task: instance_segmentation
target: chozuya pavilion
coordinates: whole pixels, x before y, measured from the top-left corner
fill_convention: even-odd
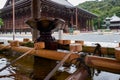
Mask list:
[[[33,27],[33,37],[34,35],[36,30],[40,30],[40,37],[35,39],[37,40],[33,44],[34,47],[29,47],[21,46],[18,41],[14,41],[9,45],[0,45],[0,49],[8,48],[8,46],[10,50],[15,51],[21,53],[25,53],[12,62],[14,62],[19,59],[20,59],[28,54],[34,55],[34,61],[32,74],[29,75],[35,80],[86,80],[86,78],[89,78],[93,76],[96,69],[97,69],[97,76],[100,72],[100,70],[118,74],[120,74],[120,48],[118,47],[114,49],[114,48],[103,47],[102,48],[100,44],[95,44],[98,46],[88,46],[84,45],[84,41],[75,41],[76,43],[71,44],[71,40],[61,40],[63,39],[55,40],[51,35],[51,30],[55,28],[59,21],[62,22],[66,23],[67,26],[70,21],[72,25],[76,24],[77,28],[81,30],[85,28],[89,30],[91,30],[91,19],[95,18],[96,16],[91,13],[80,8],[77,8],[72,6],[65,0],[20,0],[16,0],[16,5],[15,9],[16,13],[16,23],[17,29],[23,30],[24,29],[31,29],[24,26],[26,24],[19,26],[25,19],[26,17],[29,18],[26,22],[32,29]],[[12,1],[8,0],[5,7],[2,10],[2,16],[3,20],[6,20],[5,26],[3,27],[5,30],[13,28],[10,26],[12,23],[12,9],[11,2]],[[111,57],[111,54],[115,56],[114,58],[111,58],[107,56],[103,57],[105,55],[110,55]],[[9,64],[1,69],[0,68],[0,72],[9,66]],[[73,67],[75,72],[70,73],[72,69],[73,71]],[[87,55],[88,53],[92,53],[92,55]],[[46,16],[46,19],[41,18]],[[64,29],[64,26],[60,27]],[[76,65],[74,67],[73,63],[74,64]],[[60,76],[63,74],[63,77]],[[63,73],[65,70],[65,74]],[[31,18],[28,17],[32,16],[31,17]],[[60,70],[59,71],[59,72],[56,71]]]
[[[64,20],[65,20],[65,29],[68,25],[68,23],[71,23],[73,25],[77,25],[77,29],[82,30],[84,30],[91,31],[93,26],[92,20],[95,18],[97,18],[97,16],[92,13],[89,12],[83,9],[75,7],[70,3],[66,0],[40,0],[39,16],[45,17],[60,18]],[[29,32],[27,31],[31,32],[32,29],[25,24],[24,21],[31,17],[32,16],[31,9],[31,1],[33,0],[15,0],[15,32]],[[5,5],[1,11],[0,10],[1,14],[1,18],[2,18],[4,22],[4,25],[1,29],[0,27],[0,31],[4,33],[11,32],[12,32],[13,23],[12,20],[12,13],[13,15],[12,8],[12,0],[7,0],[6,4]],[[38,8],[34,9],[37,10],[37,9]]]

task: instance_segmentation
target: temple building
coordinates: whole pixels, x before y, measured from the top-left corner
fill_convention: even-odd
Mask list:
[[[120,17],[116,16],[116,14],[115,14],[111,17],[107,17],[104,21],[104,25],[103,26],[107,28],[106,23],[107,25],[106,20],[109,20],[109,29],[120,29]]]
[[[78,8],[69,3],[67,0],[40,0],[40,6],[37,7],[40,7],[40,10],[38,11],[40,16],[38,17],[44,17],[42,16],[46,17],[59,18],[65,20],[66,24],[67,25],[64,25],[69,27],[69,22],[72,26],[75,25],[75,28],[81,30],[81,31],[84,30],[91,31],[93,27],[93,23],[92,22],[94,18],[98,18],[97,17],[96,15],[81,8]],[[31,7],[31,1],[33,0],[15,0],[15,32],[31,32],[32,29],[26,24],[25,23],[26,20],[32,16],[31,11],[32,10]],[[0,10],[1,14],[0,12],[0,17],[2,18],[4,22],[4,27],[3,25],[0,29],[0,31],[4,33],[11,32],[12,32],[13,28],[13,13],[12,4],[12,0],[7,0],[7,1],[4,7]]]
[[[113,29],[120,29],[120,17],[119,17],[114,14],[111,18],[110,23],[110,28]]]

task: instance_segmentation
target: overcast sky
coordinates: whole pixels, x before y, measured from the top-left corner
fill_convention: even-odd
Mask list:
[[[80,3],[87,1],[91,1],[89,0],[68,0],[70,3],[74,5],[74,6],[79,4]],[[0,0],[0,10],[2,8],[7,0]]]
[[[86,1],[94,1],[92,0],[68,0],[70,3],[74,5],[74,6],[80,4],[78,3],[82,3]]]

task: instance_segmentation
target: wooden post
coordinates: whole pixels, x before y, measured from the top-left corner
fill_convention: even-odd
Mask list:
[[[12,0],[13,8],[13,40],[15,40],[15,2],[16,1]]]
[[[34,46],[35,50],[39,50],[45,48],[45,43],[43,42],[38,42],[34,44]]]
[[[25,39],[24,37],[23,42],[30,42],[30,39],[26,38]]]
[[[118,61],[120,61],[120,47],[116,47],[118,48],[115,48],[115,56]]]
[[[39,7],[41,6],[40,1],[41,0],[32,0],[32,4],[31,2],[32,6],[31,10],[32,12],[31,13],[31,17],[34,19],[40,18],[40,14],[41,12],[39,11],[42,11],[38,9],[42,9]],[[35,41],[37,39],[38,35],[38,30],[37,29],[33,29],[32,34],[32,40]]]
[[[71,15],[71,19],[72,29],[73,27],[73,22],[74,24],[73,19],[73,15]]]
[[[78,9],[76,7],[76,27],[78,30]]]
[[[20,45],[19,46],[19,41],[12,41],[10,44],[11,47],[19,47]]]
[[[76,40],[75,43],[78,43],[82,45],[83,46],[84,45],[84,41],[80,40]]]
[[[91,22],[90,26],[91,24],[91,28],[90,28],[92,32],[93,30],[93,20],[91,18],[90,24]]]

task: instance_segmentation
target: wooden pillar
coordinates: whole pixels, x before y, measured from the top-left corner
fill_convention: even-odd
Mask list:
[[[87,22],[83,17],[82,20],[83,25],[82,26],[83,28],[86,27]]]
[[[89,31],[93,30],[92,29],[92,24],[91,26],[92,22],[90,17],[89,19]]]
[[[39,11],[42,11],[38,9],[42,9],[39,7],[41,7],[41,3],[40,0],[32,0],[32,4],[31,13],[31,17],[34,19],[40,18],[41,12]],[[37,29],[33,29],[32,34],[32,40],[35,41],[37,39],[38,35],[38,30]]]
[[[71,15],[71,24],[73,28],[73,15]]]
[[[56,61],[48,59],[47,59],[40,57],[35,56],[34,59],[34,68],[33,73],[34,71],[34,75],[33,79],[38,80],[42,80],[46,77],[44,76],[47,76],[48,73],[55,67],[56,63]],[[33,19],[39,19],[41,16],[41,1],[43,0],[32,0],[32,11],[31,9],[32,13],[31,15]],[[34,42],[37,38],[38,36],[38,30],[37,29],[33,29],[32,38]],[[45,45],[49,45],[50,44],[47,44]],[[53,79],[52,79],[50,80],[55,80]],[[50,48],[51,46],[48,47]]]
[[[8,27],[9,23],[8,25],[8,17],[6,23],[7,24],[5,30],[6,35],[7,33],[7,31],[6,31]]]
[[[76,7],[76,27],[78,30],[78,9]]]
[[[12,0],[12,1],[13,6],[12,4],[13,11],[13,40],[15,40],[15,2],[16,1]]]
[[[83,27],[83,23],[84,25],[83,21],[84,23],[82,16],[80,21],[81,25],[80,23],[81,27],[82,29]],[[80,30],[81,30],[81,29],[80,28]]]
[[[90,24],[90,19],[88,19],[88,30],[89,32],[91,27]]]
[[[86,28],[84,29],[88,30],[87,27],[87,21],[85,17],[82,17],[82,28]]]
[[[89,19],[87,19],[87,31],[89,31]]]
[[[88,32],[89,30],[89,19],[87,17],[86,22],[86,28]]]
[[[20,25],[21,32],[20,30],[21,34],[23,31],[22,27],[23,25],[23,21],[22,23],[23,19],[23,17],[20,13],[21,18],[20,21],[21,27]]]
[[[93,22],[91,18],[90,20],[90,29],[92,32],[93,28]]]

